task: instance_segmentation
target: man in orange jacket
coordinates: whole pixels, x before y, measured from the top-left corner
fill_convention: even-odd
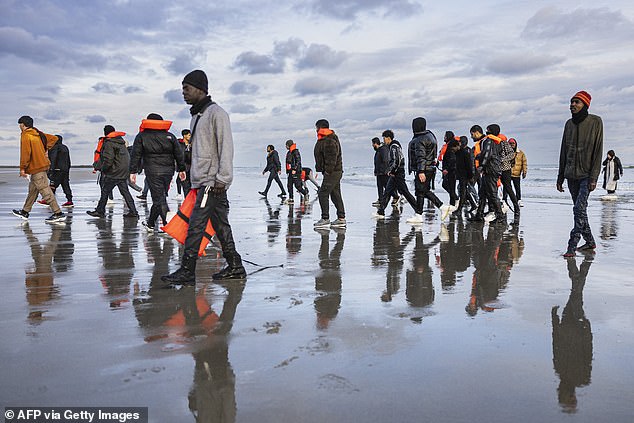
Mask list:
[[[48,223],[53,223],[65,220],[66,216],[62,212],[49,185],[47,174],[50,164],[46,151],[58,141],[59,137],[54,135],[45,134],[33,127],[33,119],[29,116],[21,116],[18,121],[21,132],[20,149],[20,177],[28,178],[30,174],[28,194],[22,209],[16,209],[12,210],[14,215],[23,219],[27,220],[32,207],[38,196],[39,193],[45,202],[52,208],[53,214],[45,220]]]

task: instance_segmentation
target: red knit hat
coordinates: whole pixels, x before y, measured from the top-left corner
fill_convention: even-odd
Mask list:
[[[591,95],[587,92],[582,90],[582,91],[577,92],[572,98],[576,98],[580,99],[588,108],[590,105],[591,99]]]

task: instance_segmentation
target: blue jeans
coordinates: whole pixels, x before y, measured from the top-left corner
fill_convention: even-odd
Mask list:
[[[589,178],[583,179],[567,179],[567,183],[574,204],[573,208],[574,226],[570,233],[570,237],[568,244],[568,249],[575,249],[580,241],[581,237],[588,243],[595,244],[589,223],[587,213],[588,199],[590,192],[588,187],[589,183]]]

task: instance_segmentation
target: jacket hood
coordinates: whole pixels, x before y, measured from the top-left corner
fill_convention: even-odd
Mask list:
[[[421,117],[416,117],[412,122],[412,129],[414,134],[418,134],[424,132],[426,129],[426,119]]]
[[[125,146],[125,140],[120,136],[116,136],[112,137],[108,137],[110,141],[120,144],[124,144]]]

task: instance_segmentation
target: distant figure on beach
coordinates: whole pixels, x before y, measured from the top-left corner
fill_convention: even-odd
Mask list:
[[[426,119],[422,117],[416,117],[412,122],[413,139],[410,142],[408,148],[408,173],[414,173],[415,192],[417,201],[417,213],[412,217],[406,220],[407,223],[422,224],[423,220],[422,212],[425,199],[430,200],[441,212],[441,220],[445,220],[457,207],[451,204],[445,205],[431,190],[430,184],[435,174],[436,165],[437,143],[435,135],[426,128]]]
[[[71,164],[70,154],[67,146],[62,143],[62,136],[57,134],[58,140],[48,152],[48,156],[51,163],[48,173],[51,188],[55,194],[57,188],[61,185],[67,201],[60,206],[64,207],[73,207],[74,205],[72,199],[73,197],[69,179]]]
[[[374,137],[371,141],[373,148],[375,152],[374,157],[374,173],[376,180],[378,196],[376,201],[371,205],[375,206],[379,206],[389,178],[388,173],[389,169],[390,157],[389,146],[386,144],[381,142],[378,137]],[[398,204],[399,198],[397,192],[394,192],[393,197],[394,198],[393,203]]]
[[[50,162],[46,152],[58,141],[58,136],[43,133],[33,126],[33,119],[29,116],[24,115],[17,120],[21,131],[20,146],[20,167],[19,176],[29,180],[28,190],[28,194],[22,209],[13,209],[12,213],[16,216],[21,218],[27,220],[39,193],[43,199],[53,210],[53,214],[45,220],[48,223],[53,223],[65,220],[66,217],[58,204],[50,187],[47,172],[50,167]]]
[[[316,179],[317,173],[313,172],[311,168],[303,166],[301,175],[302,185],[305,190],[308,191],[308,188],[307,181],[310,181],[314,186],[317,191],[319,190],[320,186]]]
[[[267,153],[266,161],[267,161],[266,166],[262,172],[263,176],[266,172],[270,172],[269,173],[268,179],[266,187],[264,191],[258,191],[262,196],[266,197],[271,184],[274,180],[280,188],[281,192],[278,197],[282,198],[286,196],[286,192],[282,183],[278,175],[281,174],[281,164],[278,153],[273,145],[268,145],[266,149]]]
[[[323,174],[323,180],[318,195],[321,211],[321,219],[314,223],[314,228],[333,227],[346,227],[345,211],[344,204],[341,192],[341,181],[343,173],[342,152],[340,142],[334,131],[329,128],[329,122],[325,119],[320,119],[315,124],[317,135],[317,141],[314,148],[315,170]],[[329,199],[331,199],[336,209],[337,219],[330,222],[329,203]]]
[[[422,205],[418,204],[417,200],[409,191],[405,178],[405,161],[401,146],[398,140],[394,139],[395,134],[390,129],[383,131],[382,135],[385,145],[389,148],[387,172],[388,179],[377,210],[373,217],[382,220],[385,216],[385,210],[391,197],[400,195],[404,197],[413,209],[416,215],[422,214]]]
[[[521,179],[525,179],[527,175],[527,159],[525,153],[518,148],[517,141],[515,138],[510,138],[508,142],[515,152],[511,170],[511,178],[519,206],[523,207],[521,192]],[[506,193],[503,198],[505,201],[506,197]]]
[[[460,148],[460,144],[458,140],[452,139],[445,142],[445,152],[443,153],[442,168],[442,186],[449,195],[451,206],[457,206],[458,204],[458,197],[456,193],[457,171],[457,162],[456,153]]]
[[[284,202],[287,204],[294,204],[294,192],[293,187],[307,199],[308,197],[308,190],[302,186],[301,175],[302,164],[300,152],[295,142],[289,139],[285,144],[287,151],[285,162],[287,177],[287,189],[289,198]]]
[[[615,194],[617,187],[617,182],[623,174],[623,168],[620,160],[615,154],[614,150],[609,150],[606,159],[602,162],[604,177],[603,185],[602,187],[606,190],[608,194]]]
[[[477,198],[474,196],[475,190],[471,185],[474,178],[475,170],[473,156],[472,152],[468,145],[468,140],[466,136],[460,136],[459,147],[455,152],[456,160],[456,176],[458,184],[459,202],[457,206],[457,210],[453,212],[452,216],[460,217],[464,206],[467,202],[470,204],[470,210],[475,210],[477,207]]]
[[[183,181],[177,175],[176,179],[177,193],[177,200],[181,200],[185,198],[188,194],[191,188],[190,167],[191,169],[191,146],[190,142],[191,136],[191,131],[188,129],[182,129],[181,134],[182,138],[178,139],[179,145],[181,148],[183,154],[185,165],[185,171],[186,177]]]
[[[227,191],[233,181],[233,156],[234,148],[229,116],[226,111],[214,102],[208,94],[208,78],[203,70],[194,70],[185,76],[182,82],[182,91],[185,102],[191,106],[192,155],[191,174],[192,189],[197,189],[196,202],[189,219],[189,224],[180,268],[171,274],[161,278],[164,282],[180,285],[195,285],[195,272],[199,249],[208,221],[210,220],[221,246],[223,255],[228,265],[211,277],[216,280],[233,279],[243,279],[247,277],[240,255],[236,250],[231,227],[229,221],[229,202],[227,196]]]
[[[100,218],[105,218],[105,208],[109,197],[112,197],[112,192],[116,186],[127,204],[128,210],[123,216],[127,218],[137,218],[138,214],[132,197],[128,189],[129,165],[130,159],[127,147],[123,138],[126,132],[119,132],[111,125],[104,126],[104,140],[102,146],[99,160],[93,164],[94,169],[101,172],[100,177],[100,182],[101,192],[99,201],[95,210],[90,210],[86,212],[89,216]]]
[[[520,206],[512,185],[512,169],[514,164],[515,154],[516,153],[506,137],[502,137],[501,144],[501,163],[500,165],[501,175],[500,179],[503,187],[503,199],[509,198],[513,206],[514,215],[515,219],[518,219],[520,214]]]
[[[565,124],[561,145],[559,160],[559,169],[556,187],[558,191],[564,192],[563,183],[565,178],[574,204],[573,210],[574,226],[570,233],[568,244],[564,257],[575,257],[575,250],[584,251],[592,251],[597,247],[590,227],[587,214],[588,196],[595,189],[601,169],[601,160],[603,153],[603,125],[602,120],[599,116],[587,113],[591,100],[591,95],[585,91],[579,91],[570,99],[570,109],[572,116]],[[577,249],[577,244],[583,236],[586,243]]]
[[[149,215],[142,224],[150,233],[160,230],[155,226],[159,216],[163,225],[167,225],[167,214],[169,210],[166,198],[173,174],[178,170],[181,181],[186,179],[184,155],[176,137],[168,130],[173,122],[163,120],[161,115],[154,113],[150,113],[147,118],[142,120],[140,131],[135,138],[130,159],[130,179],[136,184],[136,175],[143,166],[152,199],[152,204]]]
[[[484,206],[488,203],[489,210],[493,212],[495,217],[491,223],[500,224],[506,223],[506,217],[503,212],[497,193],[498,189],[497,184],[501,174],[501,147],[500,128],[498,124],[489,124],[486,130],[486,136],[479,138],[479,145],[480,153],[474,158],[477,162],[481,189],[478,207],[475,216],[468,220],[478,222],[484,221]]]

